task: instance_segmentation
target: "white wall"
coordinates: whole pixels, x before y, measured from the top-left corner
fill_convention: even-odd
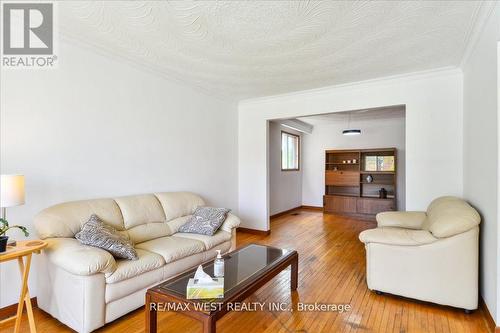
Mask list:
[[[405,128],[404,112],[400,117],[365,119],[358,119],[353,115],[352,122],[356,121],[354,127],[362,129],[362,134],[358,136],[346,136],[342,135],[342,130],[345,129],[345,122],[341,121],[331,122],[323,122],[314,125],[314,129],[312,134],[304,135],[303,140],[302,167],[303,165],[302,202],[305,205],[323,207],[324,181],[325,150],[330,149],[356,149],[397,147],[398,193],[398,210],[404,210],[405,206]]]
[[[475,47],[463,67],[464,79],[464,196],[474,206],[478,209],[482,216],[481,233],[481,274],[480,279],[481,293],[492,315],[498,324],[500,319],[500,304],[498,266],[498,209],[498,104],[497,42],[500,38],[500,4],[496,8],[487,22]]]
[[[239,105],[239,152],[239,166],[238,170],[239,184],[239,212],[245,227],[263,230],[269,230],[269,195],[267,185],[268,166],[267,149],[267,119],[289,118],[310,115],[396,105],[406,105],[406,209],[411,210],[424,210],[432,199],[441,195],[462,195],[463,189],[462,100],[462,74],[460,70],[444,70],[399,77],[376,80],[258,99],[242,101]]]
[[[8,216],[12,222],[26,225],[35,237],[31,222],[34,215],[42,209],[56,203],[71,200],[163,191],[187,190],[200,193],[211,204],[230,208],[237,212],[237,105],[219,100],[135,68],[117,59],[102,56],[85,49],[62,42],[59,48],[59,68],[52,70],[3,70],[1,74],[1,173],[23,173],[26,177],[26,205],[9,209]],[[17,302],[19,288],[17,264],[1,264],[0,307]],[[31,281],[32,296],[36,296],[36,285]],[[11,236],[21,239],[20,234],[12,232]]]
[[[271,122],[269,124],[269,178],[270,208],[270,216],[302,205],[302,179],[303,169],[301,164],[298,171],[281,171],[281,130],[298,135],[302,137],[301,133],[282,126],[279,123]],[[303,157],[303,148],[301,147],[300,152]],[[302,156],[300,159],[302,163]]]

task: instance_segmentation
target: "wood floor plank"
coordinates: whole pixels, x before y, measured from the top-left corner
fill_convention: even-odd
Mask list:
[[[267,244],[278,247],[297,249],[299,256],[299,280],[297,293],[290,293],[290,270],[284,271],[246,300],[246,302],[282,302],[296,306],[298,302],[311,303],[317,302],[333,304],[347,303],[352,306],[352,310],[344,313],[330,312],[290,312],[275,311],[230,313],[217,322],[217,332],[222,333],[289,333],[293,332],[312,333],[320,332],[373,333],[395,332],[400,333],[456,333],[469,332],[474,333],[489,332],[485,315],[481,310],[468,315],[459,309],[441,306],[390,295],[377,295],[367,289],[365,278],[365,252],[363,244],[358,240],[359,233],[364,230],[375,227],[375,223],[326,214],[318,211],[298,210],[273,219],[271,225],[272,233],[266,236],[243,233],[237,233],[237,246],[253,243]],[[159,333],[177,332],[190,333],[201,332],[202,326],[194,320],[175,313],[159,313]],[[144,317],[142,309],[139,309],[99,329],[97,333],[144,333]],[[72,331],[39,309],[34,309],[38,333],[63,333]],[[27,318],[23,317],[22,332],[29,332]],[[14,326],[7,326],[6,332],[12,331]]]

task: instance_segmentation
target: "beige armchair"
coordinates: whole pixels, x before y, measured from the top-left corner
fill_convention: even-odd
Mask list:
[[[465,309],[468,312],[478,308],[478,242],[480,217],[477,211],[462,199],[448,196],[436,199],[429,206],[426,212],[385,212],[377,215],[377,228],[364,231],[358,237],[365,245],[367,262],[366,272],[368,288],[379,293],[383,292]]]

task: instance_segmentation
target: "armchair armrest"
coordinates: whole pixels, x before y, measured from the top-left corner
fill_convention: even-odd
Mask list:
[[[240,220],[237,216],[230,213],[229,212],[224,222],[221,227],[221,229],[228,232],[232,232],[232,230],[236,228],[240,225],[241,221]]]
[[[116,267],[116,261],[110,253],[102,249],[81,244],[79,241],[73,238],[52,238],[46,240],[48,244],[44,251],[50,261],[54,264],[75,275],[92,275],[98,273],[110,273],[115,271]]]
[[[376,219],[378,227],[397,227],[411,229],[421,229],[423,223],[427,217],[426,212],[410,211],[408,212],[383,212],[376,215]]]
[[[439,240],[426,230],[415,230],[400,228],[382,227],[363,231],[360,233],[359,238],[364,244],[372,243],[376,243],[392,245],[409,246],[423,245],[432,243]]]

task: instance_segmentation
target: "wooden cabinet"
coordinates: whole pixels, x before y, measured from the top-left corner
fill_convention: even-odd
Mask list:
[[[394,211],[396,208],[394,199],[386,199],[370,198],[354,197],[339,195],[324,195],[324,212],[331,213],[356,215],[355,216],[359,217],[371,218],[378,213],[386,211]]]
[[[333,212],[344,213],[356,213],[357,209],[357,198],[353,197],[343,196],[324,196],[324,203],[325,211],[335,213]]]
[[[378,212],[396,210],[396,182],[397,178],[396,167],[396,148],[382,148],[380,149],[345,150],[326,150],[325,155],[325,182],[324,211],[328,213],[346,214],[355,217],[368,218],[373,219]],[[386,198],[379,197],[385,189]]]
[[[360,172],[354,171],[325,171],[325,185],[346,186],[359,186],[360,178]]]
[[[360,214],[367,214],[374,215],[380,212],[387,211],[391,211],[395,210],[394,200],[392,199],[365,198],[357,198],[356,212]]]

